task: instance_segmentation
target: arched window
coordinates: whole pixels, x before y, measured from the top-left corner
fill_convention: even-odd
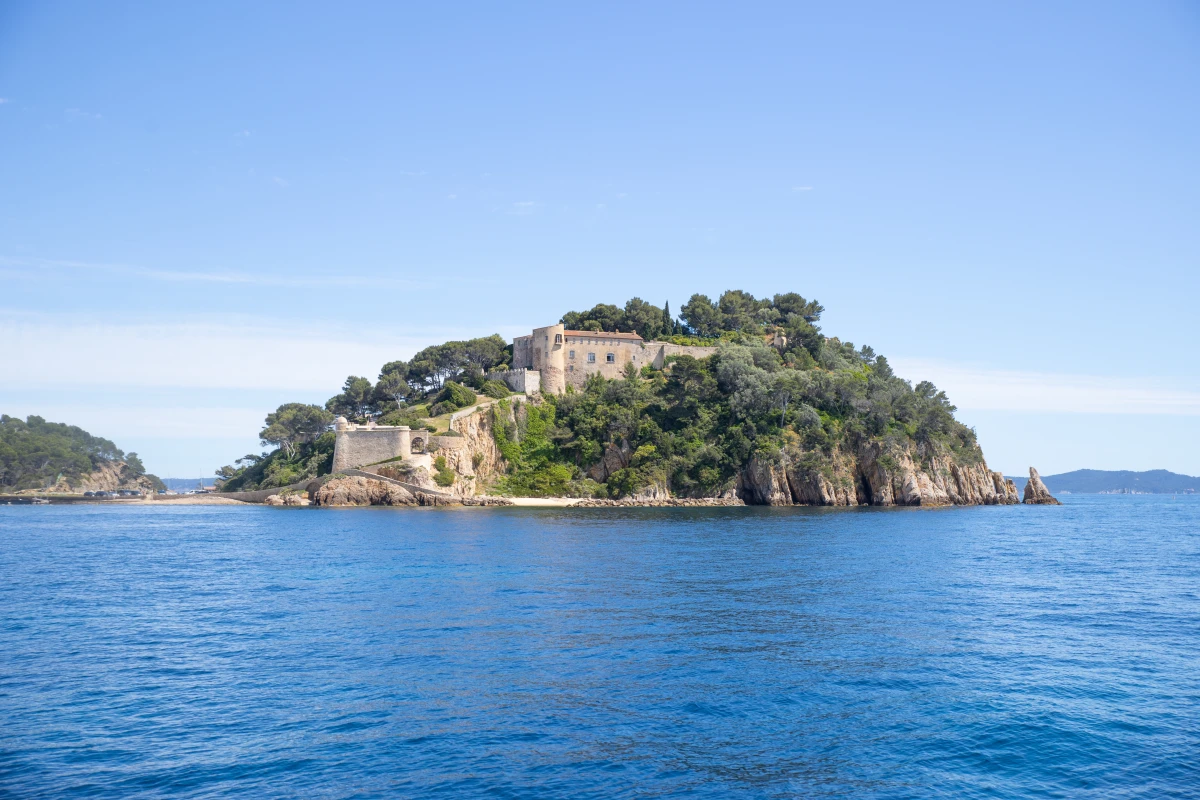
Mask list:
[[[424,447],[425,443],[423,438],[417,437],[412,440],[411,445],[411,453],[416,454],[420,454],[425,452]]]

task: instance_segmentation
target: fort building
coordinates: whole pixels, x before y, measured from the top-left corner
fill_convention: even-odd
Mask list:
[[[534,371],[540,376],[540,390],[547,393],[562,394],[567,386],[582,387],[591,375],[597,374],[610,379],[622,377],[628,364],[639,370],[645,365],[662,368],[667,358],[674,355],[687,355],[699,358],[710,356],[716,351],[716,347],[685,346],[664,342],[646,341],[636,333],[570,330],[559,324],[534,329],[530,335],[513,338],[513,372]],[[520,390],[531,391],[539,387],[523,385]],[[513,385],[507,374],[502,379]]]
[[[414,430],[407,426],[394,426],[376,425],[373,421],[363,425],[350,424],[344,417],[338,417],[335,424],[335,450],[332,468],[334,472],[387,460],[399,456],[409,458],[421,466],[429,466],[430,432],[423,430]]]
[[[716,347],[683,346],[665,342],[645,341],[635,333],[568,330],[561,324],[534,329],[530,335],[513,339],[513,361],[511,370],[490,372],[488,377],[503,380],[513,391],[530,395],[538,392],[563,394],[567,386],[582,387],[591,375],[598,374],[610,379],[624,377],[626,366],[663,368],[668,357],[681,354],[703,359],[715,353]],[[431,453],[438,450],[461,448],[466,443],[462,437],[440,436],[429,431],[402,426],[379,425],[372,421],[359,425],[340,417],[335,422],[335,448],[332,468],[334,472],[375,464],[400,457],[411,464],[429,469],[432,465]],[[463,409],[451,416],[450,427],[453,431],[456,416],[471,413],[471,409]]]

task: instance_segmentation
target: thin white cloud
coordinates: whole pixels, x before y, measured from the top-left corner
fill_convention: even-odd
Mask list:
[[[6,103],[10,102],[8,98],[4,98],[0,97],[0,105],[6,104]]]
[[[530,215],[534,213],[538,204],[533,201],[521,201],[513,203],[511,214],[523,216]]]
[[[0,256],[0,267],[17,267],[17,270],[0,270],[11,277],[42,278],[47,270],[72,270],[88,272],[126,275],[168,282],[188,282],[305,288],[357,287],[362,286],[409,288],[426,288],[433,285],[429,282],[331,273],[327,275],[285,275],[255,274],[222,270],[186,271],[155,269],[129,265],[52,259],[18,258]]]
[[[12,416],[24,418],[34,414],[52,422],[66,422],[120,443],[133,438],[169,438],[196,439],[253,437],[262,426],[266,410],[257,408],[206,407],[202,406],[184,407],[96,405],[91,403],[27,404],[6,402],[4,412]]]
[[[273,182],[282,187],[286,187],[290,186],[290,182],[281,177],[277,176],[273,176],[272,179]]]
[[[1049,413],[1145,414],[1195,416],[1200,414],[1200,392],[1195,387],[1154,379],[992,369],[978,366],[931,360],[896,358],[890,361],[896,373],[913,381],[929,380],[945,391],[955,405],[962,409]]]
[[[794,192],[806,192],[810,191],[814,188],[810,186],[794,186],[790,188]]]
[[[423,176],[430,174],[425,171],[408,171],[402,170],[398,173],[403,176],[412,176],[410,177]]]
[[[117,323],[78,320],[65,316],[0,312],[0,340],[5,343],[3,383],[28,390],[60,387],[75,394],[91,387],[162,387],[210,389],[267,389],[334,393],[349,373],[374,377],[385,362],[411,356],[416,350],[443,340],[478,335],[458,330],[385,337],[376,332],[363,338],[353,330],[335,327],[239,324],[235,322]],[[71,368],[64,370],[61,354],[71,353]]]
[[[69,108],[65,110],[65,114],[69,117],[79,119],[99,120],[103,118],[102,114],[91,112],[76,108]]]

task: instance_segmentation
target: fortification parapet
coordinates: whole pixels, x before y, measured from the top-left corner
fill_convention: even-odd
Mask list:
[[[408,426],[382,426],[370,424],[364,427],[348,423],[343,427],[339,425],[335,433],[335,448],[332,468],[334,472],[380,462],[400,456],[424,453],[427,449],[430,436],[427,431],[419,429],[414,431]]]

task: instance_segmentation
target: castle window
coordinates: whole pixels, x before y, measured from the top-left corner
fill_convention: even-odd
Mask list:
[[[574,365],[572,364],[567,367],[568,372],[574,372]]]
[[[615,353],[609,352],[606,356],[606,363],[615,363]]]
[[[575,358],[575,352],[574,350],[570,350],[568,356],[571,360]]]
[[[562,334],[556,334],[555,337],[555,344],[561,344],[563,340]]]
[[[588,353],[588,358],[587,356],[588,363],[595,363],[596,361],[596,357],[595,353]]]

